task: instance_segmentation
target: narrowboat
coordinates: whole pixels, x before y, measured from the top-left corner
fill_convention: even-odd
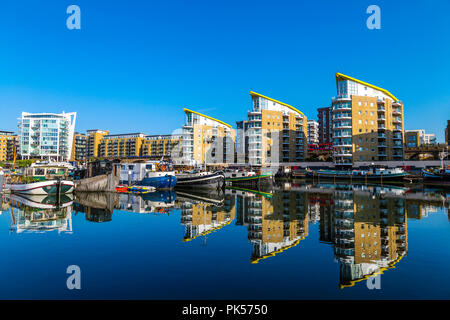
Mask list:
[[[258,187],[263,186],[271,186],[273,183],[273,176],[272,172],[261,173],[257,173],[253,171],[240,171],[234,170],[236,171],[229,171],[225,172],[225,180],[227,185],[242,186]]]
[[[307,179],[319,179],[342,180],[354,180],[381,181],[403,181],[409,174],[401,168],[385,169],[387,168],[373,168],[370,170],[353,170],[349,171],[341,170],[306,170],[305,175]]]
[[[224,187],[225,183],[225,176],[222,171],[212,172],[198,172],[195,170],[193,171],[176,174],[177,182],[176,188],[197,188],[216,189],[220,189]]]

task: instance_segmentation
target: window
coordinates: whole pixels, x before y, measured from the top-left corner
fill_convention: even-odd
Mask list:
[[[360,100],[358,103],[359,106],[362,106],[362,102]]]
[[[359,120],[358,123],[361,124],[362,124],[362,120]]]

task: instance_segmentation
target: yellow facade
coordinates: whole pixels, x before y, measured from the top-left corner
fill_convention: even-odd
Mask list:
[[[141,155],[147,157],[163,157],[161,156],[170,157],[181,157],[182,155],[181,151],[182,135],[154,135],[152,136],[146,136],[142,143],[142,150]],[[175,155],[174,151],[179,151]]]
[[[74,133],[72,147],[71,157],[69,161],[84,161],[86,160],[87,150],[87,141],[88,137],[84,134],[75,132],[77,133]]]
[[[221,121],[199,113],[188,109],[184,109],[187,119],[186,123],[183,127],[182,150],[183,160],[186,164],[199,165],[204,163],[211,164],[220,164],[229,163],[234,161],[234,153],[235,131],[231,126]]]
[[[297,109],[284,103],[251,91],[250,93],[253,103],[253,109],[248,112],[248,128],[246,134],[248,138],[249,162],[254,165],[268,165],[272,163],[303,161],[307,155],[307,117]],[[247,150],[241,146],[238,146],[238,150]]]
[[[341,74],[336,75],[338,95],[333,101],[332,113],[333,117],[334,162],[337,164],[348,165],[358,161],[380,161],[403,160],[404,132],[404,116],[403,103],[397,100],[392,94],[385,90]]]
[[[105,158],[115,158],[138,157],[141,155],[141,148],[146,134],[140,133],[134,133],[132,134],[126,134],[108,135],[104,136],[100,143],[99,152],[99,156]]]
[[[100,153],[100,145],[103,139],[103,137],[109,134],[109,131],[94,129],[96,130],[88,130],[87,133],[88,138],[87,143],[87,157],[88,159],[94,157],[94,158],[98,158]]]
[[[0,161],[9,161],[13,160],[14,156],[14,146],[16,146],[17,148],[18,140],[18,136],[13,133],[14,132],[4,131],[0,131]]]

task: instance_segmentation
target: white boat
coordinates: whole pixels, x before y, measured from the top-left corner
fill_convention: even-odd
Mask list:
[[[9,177],[10,182],[5,184],[5,188],[10,190],[12,193],[16,193],[36,195],[47,195],[71,193],[74,191],[74,182],[67,180],[69,168],[69,166],[63,163],[33,163],[30,167],[26,168],[23,176],[13,176]]]
[[[74,189],[74,185],[73,181],[63,180],[49,180],[45,181],[30,183],[5,184],[5,188],[10,190],[13,193],[18,193],[34,195],[49,195],[69,193],[73,193]]]

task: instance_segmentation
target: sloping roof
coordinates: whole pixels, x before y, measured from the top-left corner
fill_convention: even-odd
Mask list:
[[[205,115],[195,111],[185,108],[183,108],[183,111],[186,113],[193,113],[201,116],[212,120],[220,123],[230,128],[232,128],[232,126],[222,121]]]
[[[289,108],[294,111],[299,113],[304,116],[305,116],[301,111],[292,106],[274,99],[271,98],[255,92],[251,91],[250,90],[250,95],[253,96],[261,97],[274,102],[280,104]]]
[[[362,81],[357,79],[340,73],[336,73],[336,86],[338,86],[338,79],[341,79],[350,80],[361,84],[372,88],[382,92],[390,97],[395,101],[400,101],[394,95],[385,89],[381,88],[376,86]]]

